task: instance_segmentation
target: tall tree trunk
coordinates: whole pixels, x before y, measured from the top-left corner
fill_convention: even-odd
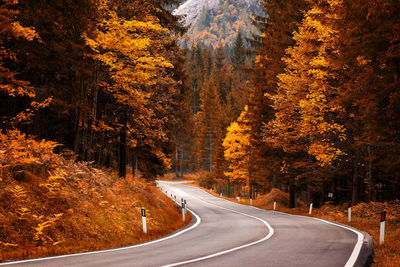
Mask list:
[[[179,177],[178,164],[179,157],[179,153],[177,144],[176,143],[175,156],[175,176],[178,177]]]
[[[137,160],[135,152],[132,151],[131,167],[132,169],[132,180],[134,180],[135,179],[136,171]]]
[[[74,148],[74,150],[75,154],[79,155],[79,148],[81,135],[80,134],[81,128],[80,126],[82,118],[82,113],[80,108],[78,108],[78,119],[76,123],[75,130]]]
[[[357,204],[358,202],[358,170],[356,161],[354,158],[353,163],[353,169],[352,186],[352,201],[353,205]]]
[[[337,205],[339,201],[338,188],[338,178],[336,174],[334,176],[334,201],[335,205]]]
[[[183,147],[181,151],[180,166],[180,177],[183,177],[183,161],[184,155],[184,151]]]
[[[372,159],[371,146],[369,143],[367,146],[367,157],[368,157],[366,166],[367,182],[367,190],[368,196],[367,200],[368,202],[373,201],[375,201],[375,194],[373,177],[372,172]]]
[[[211,137],[209,137],[209,160],[208,158],[209,162],[209,172],[212,172],[212,148],[211,141]]]
[[[295,189],[295,185],[293,184],[292,183],[289,187],[289,208],[295,208],[296,204],[296,198]]]
[[[120,132],[119,141],[119,161],[118,159],[119,165],[119,177],[126,179],[126,171],[127,155],[126,151],[127,141],[127,130],[126,126],[127,120],[127,115],[125,110],[123,110],[121,118],[122,128]]]

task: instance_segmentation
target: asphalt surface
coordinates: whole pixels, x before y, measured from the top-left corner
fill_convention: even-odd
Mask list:
[[[351,266],[355,265],[363,240],[362,233],[349,228],[324,221],[307,217],[295,216],[277,212],[261,210],[253,207],[242,205],[218,198],[200,189],[182,184],[166,182],[160,182],[159,185],[168,196],[173,195],[180,203],[181,197],[187,201],[188,207],[193,213],[193,222],[182,232],[178,232],[164,239],[130,247],[89,253],[77,254],[19,262],[5,263],[14,266],[164,266],[325,266]]]

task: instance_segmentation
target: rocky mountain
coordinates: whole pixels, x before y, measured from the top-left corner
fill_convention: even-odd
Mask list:
[[[261,14],[260,0],[187,0],[178,7],[174,12],[175,15],[183,16],[183,24],[188,27],[187,35],[190,41],[199,42],[206,45],[216,46],[220,42],[224,45],[231,45],[240,29],[244,35],[249,35],[251,31],[255,31],[250,22],[249,16],[253,14]]]

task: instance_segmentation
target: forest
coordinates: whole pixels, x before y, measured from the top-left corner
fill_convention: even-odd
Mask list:
[[[275,188],[290,193],[290,207],[295,207],[298,199],[319,205],[329,200],[335,203],[392,200],[400,196],[400,22],[400,4],[395,0],[342,1],[338,0],[276,0],[262,1],[263,12],[249,16],[254,33],[243,32],[237,24],[230,45],[220,39],[214,46],[198,42],[180,47],[180,37],[186,30],[171,13],[172,7],[179,4],[179,0],[133,0],[25,1],[3,0],[0,4],[0,115],[1,142],[23,136],[56,143],[55,152],[65,156],[72,155],[99,168],[116,170],[121,178],[127,177],[127,164],[134,175],[137,171],[149,182],[169,171],[175,171],[176,177],[195,172],[201,173],[201,184],[229,195],[238,194],[252,199]],[[9,169],[6,151],[0,150],[0,165],[2,172]],[[209,23],[205,12],[201,17],[205,24]]]
[[[189,50],[185,67],[192,117],[192,125],[191,139],[181,139],[176,157],[176,174],[181,167],[185,171],[201,171],[201,185],[229,196],[239,195],[253,199],[275,187],[290,194],[290,207],[295,207],[298,200],[319,205],[328,201],[336,204],[391,200],[400,197],[399,154],[400,85],[399,81],[400,61],[400,19],[398,15],[400,7],[397,1],[301,1],[297,0],[283,1],[271,0],[262,2],[265,16],[251,15],[253,25],[261,34],[253,33],[251,38],[243,37],[239,29],[232,47],[223,49],[221,43],[215,48],[206,45],[196,44]]]
[[[169,167],[170,163],[168,156],[173,146],[173,136],[181,122],[179,114],[185,112],[182,96],[183,86],[181,82],[183,54],[176,43],[176,37],[182,30],[174,17],[163,6],[178,1],[102,1],[87,0],[77,1],[8,1],[2,1],[0,12],[1,26],[0,54],[1,72],[1,128],[4,133],[17,129],[27,134],[57,142],[62,146],[57,147],[59,153],[75,153],[81,161],[93,162],[98,166],[118,169],[120,177],[126,177],[126,162],[133,166],[133,170],[141,169],[144,178],[151,179]]]

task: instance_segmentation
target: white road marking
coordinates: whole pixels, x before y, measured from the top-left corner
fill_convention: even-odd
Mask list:
[[[268,229],[269,230],[267,235],[261,239],[247,244],[229,249],[201,257],[188,260],[170,264],[162,266],[163,267],[169,267],[187,264],[190,263],[196,262],[208,259],[222,255],[251,246],[255,245],[264,241],[270,238],[274,233],[274,229],[264,220],[260,218],[251,215],[227,208],[225,208],[209,202],[207,202],[199,198],[196,199],[200,201],[213,206],[239,214],[248,217],[258,220],[265,224]],[[207,191],[202,190],[205,192]]]
[[[145,246],[164,241],[170,239],[174,238],[195,228],[201,223],[201,219],[196,213],[189,209],[188,209],[191,213],[191,214],[195,216],[196,220],[196,223],[191,226],[180,231],[172,235],[162,238],[147,242],[131,246],[124,247],[97,251],[88,252],[63,255],[50,257],[40,258],[25,260],[0,263],[0,266],[25,263],[33,262],[44,261],[55,259],[65,258],[85,255],[89,255],[105,253],[119,251],[141,247]]]
[[[302,217],[316,220],[339,227],[346,229],[353,232],[357,234],[357,241],[351,254],[348,260],[344,266],[345,267],[353,267],[356,262],[361,251],[363,243],[364,238],[364,234],[357,230],[337,223],[332,222],[322,219],[313,217],[298,215],[290,214],[282,212],[276,211],[267,210],[252,206],[245,205],[224,199],[222,199],[228,201],[236,205],[241,205],[255,209],[262,211],[266,211],[283,214],[287,215],[294,216]],[[200,189],[201,190],[209,194],[207,191]]]
[[[325,220],[317,218],[313,218],[313,219],[324,222],[325,223],[337,226],[351,231],[357,234],[357,241],[355,246],[348,260],[345,265],[345,267],[353,267],[357,260],[362,247],[364,236],[362,233],[356,230],[346,226],[338,224]]]

